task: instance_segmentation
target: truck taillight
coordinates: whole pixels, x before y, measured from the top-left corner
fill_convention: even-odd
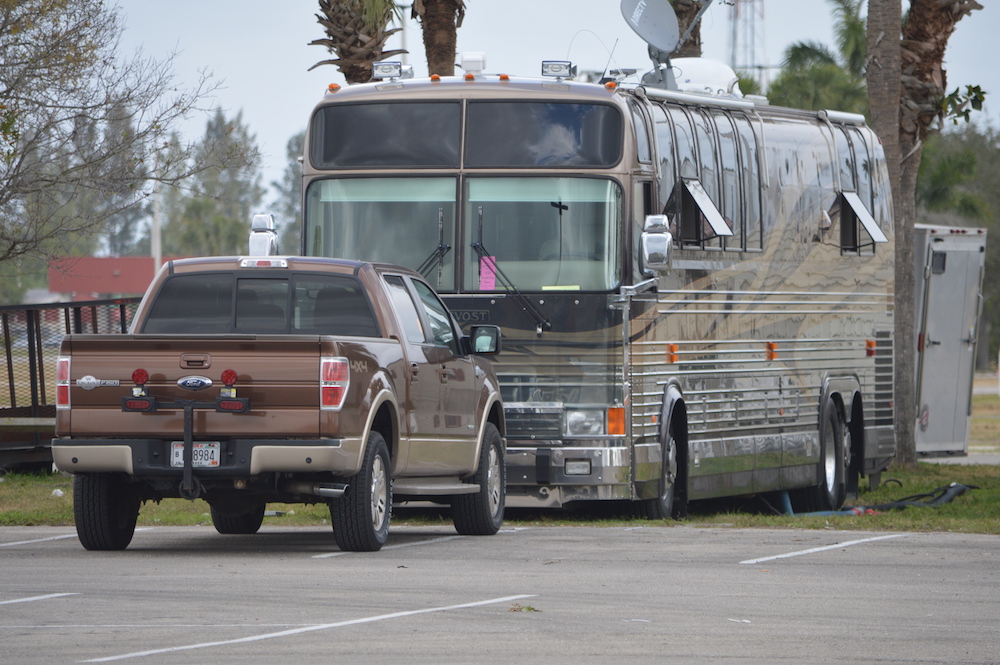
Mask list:
[[[339,410],[344,403],[349,385],[349,366],[347,358],[339,357],[322,357],[320,371],[320,410]]]
[[[69,409],[71,405],[70,402],[70,367],[71,359],[67,356],[60,356],[57,358],[56,371],[56,409]]]

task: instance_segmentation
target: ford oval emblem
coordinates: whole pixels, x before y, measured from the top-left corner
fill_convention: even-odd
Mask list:
[[[193,391],[197,391],[209,388],[213,385],[213,381],[210,378],[202,376],[188,376],[178,379],[177,384],[180,388]]]

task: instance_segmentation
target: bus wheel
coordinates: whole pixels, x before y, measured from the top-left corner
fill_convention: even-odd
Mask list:
[[[844,430],[844,426],[835,403],[832,399],[828,399],[822,414],[820,434],[820,456],[817,472],[817,485],[799,491],[795,512],[808,512],[838,510],[843,504],[845,496],[844,486],[846,471],[846,460]]]
[[[256,534],[261,526],[266,506],[265,502],[255,502],[247,506],[245,510],[238,512],[226,511],[213,505],[210,506],[212,522],[218,533],[229,535],[245,535]]]
[[[349,479],[337,479],[349,484],[345,495],[330,502],[331,520],[337,545],[344,551],[379,551],[387,540],[391,514],[392,492],[389,454],[384,438],[378,431],[372,431],[369,435],[361,470]]]
[[[487,423],[484,430],[482,447],[477,471],[468,482],[480,485],[480,490],[474,494],[455,495],[452,504],[452,512],[453,522],[458,533],[465,535],[492,535],[498,532],[502,524],[505,510],[506,485],[504,447],[503,440],[496,427],[491,423]]]
[[[124,550],[132,540],[141,503],[138,494],[131,490],[124,475],[116,473],[75,474],[74,481],[74,513],[76,528],[80,542],[88,550],[108,551],[113,550]]]
[[[676,440],[671,432],[668,436],[662,452],[663,470],[657,497],[636,502],[635,511],[638,517],[651,520],[666,519],[670,518],[674,513],[678,475],[678,453]]]

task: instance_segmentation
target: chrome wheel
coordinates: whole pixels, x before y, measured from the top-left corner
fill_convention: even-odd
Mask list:
[[[370,493],[371,499],[371,510],[372,526],[375,531],[380,531],[387,517],[388,497],[388,479],[382,456],[375,456],[372,464]]]
[[[501,466],[502,462],[498,449],[494,446],[490,446],[489,455],[489,461],[486,484],[487,485],[489,510],[491,515],[496,515],[500,508],[503,495]]]

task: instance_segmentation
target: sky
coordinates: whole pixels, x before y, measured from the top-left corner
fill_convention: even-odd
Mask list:
[[[313,64],[330,57],[324,47],[308,45],[310,41],[326,36],[316,20],[317,0],[170,0],[169,5],[151,0],[117,0],[126,24],[122,40],[122,54],[141,49],[144,54],[162,60],[174,54],[172,66],[177,86],[190,89],[203,70],[224,83],[205,106],[223,108],[231,118],[239,111],[263,153],[262,173],[264,185],[280,178],[286,164],[285,147],[289,138],[305,128],[308,117],[330,83],[345,83],[335,66],[324,65],[308,71]],[[620,13],[619,0],[466,0],[467,12],[458,34],[458,51],[486,52],[486,72],[538,76],[542,60],[572,60],[580,70],[604,70],[606,66],[647,70],[651,67],[644,42],[633,32]],[[996,125],[1000,119],[1000,67],[984,54],[1000,29],[1000,2],[992,1],[960,22],[950,40],[945,59],[949,91],[975,83],[988,92],[985,117]],[[756,65],[779,65],[786,46],[797,41],[816,41],[835,48],[828,0],[763,0],[755,12]],[[730,7],[717,0],[702,18],[703,56],[729,62],[732,30],[729,18]],[[427,75],[419,24],[407,19],[405,30],[391,37],[388,48],[407,48],[417,77]],[[199,115],[179,128],[186,139],[195,141],[205,129],[206,115]]]

